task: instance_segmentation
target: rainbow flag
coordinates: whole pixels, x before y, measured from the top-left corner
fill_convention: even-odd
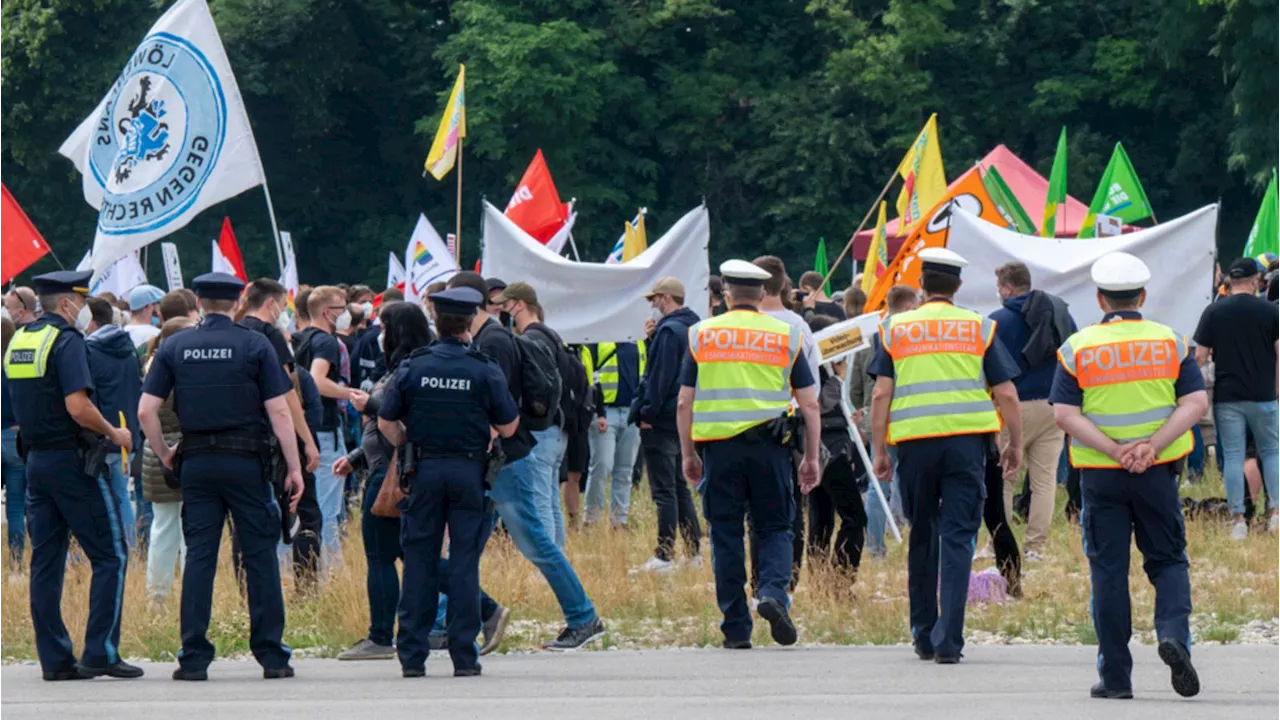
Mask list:
[[[460,69],[431,148],[425,162],[425,171],[430,173],[438,180],[442,180],[453,168],[457,158],[460,139],[466,136],[465,92],[464,87],[465,65],[460,65]]]
[[[432,256],[425,246],[420,241],[415,243],[413,261],[415,265],[425,265],[432,261]]]

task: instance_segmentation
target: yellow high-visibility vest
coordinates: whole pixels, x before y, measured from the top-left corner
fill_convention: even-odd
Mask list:
[[[881,343],[894,362],[894,388],[889,420],[888,443],[893,444],[914,439],[999,432],[1001,421],[992,400],[983,369],[983,356],[994,338],[995,322],[975,312],[959,308],[945,302],[930,302],[914,310],[890,316],[881,324]]]
[[[9,346],[3,360],[3,369],[10,380],[30,380],[42,378],[46,374],[48,358],[61,329],[53,325],[46,324],[34,331],[23,328],[18,330],[11,339]]]
[[[734,310],[698,323],[689,329],[689,350],[698,366],[697,381],[694,395],[692,437],[697,442],[728,439],[787,412],[792,395],[790,384],[791,371],[799,352],[800,338],[786,322],[758,312],[747,310]]]
[[[1186,338],[1168,327],[1148,320],[1118,320],[1087,327],[1074,334],[1058,350],[1060,366],[1075,377],[1083,393],[1082,414],[1109,437],[1121,445],[1149,437],[1164,424],[1173,413],[1177,403],[1175,388],[1181,364],[1189,352]],[[1101,452],[1085,446],[1072,438],[1069,454],[1072,465],[1077,468],[1120,468],[1120,464]],[[1156,464],[1176,461],[1190,453],[1194,444],[1192,433],[1187,431],[1157,455]]]
[[[619,382],[618,361],[615,343],[603,342],[597,344],[594,358],[589,346],[582,346],[581,355],[590,382],[600,384],[605,405],[611,405],[616,402]],[[635,343],[639,353],[639,365],[637,378],[643,377],[647,362],[646,342],[642,340]],[[596,368],[596,362],[600,359],[604,360]]]

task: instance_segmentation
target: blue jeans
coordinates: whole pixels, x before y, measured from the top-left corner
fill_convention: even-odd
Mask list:
[[[12,558],[21,560],[25,545],[26,467],[24,462],[17,452],[16,442],[17,432],[11,428],[3,428],[2,433],[3,443],[0,458],[5,484],[5,498],[8,548]]]
[[[366,590],[370,608],[370,622],[368,637],[374,643],[386,646],[393,644],[397,608],[400,597],[400,581],[395,564],[402,556],[400,538],[400,521],[396,518],[388,518],[373,515],[371,511],[386,475],[385,467],[370,474],[362,504],[362,538],[367,564]]]
[[[322,556],[322,565],[327,571],[335,567],[341,567],[341,546],[338,532],[340,516],[342,512],[345,493],[345,477],[336,477],[331,469],[334,462],[346,454],[339,430],[317,432],[317,443],[319,455],[319,464],[315,471],[317,500],[322,516],[321,540]]]
[[[530,456],[507,464],[496,479],[490,492],[490,496],[513,542],[523,555],[541,571],[556,596],[569,627],[580,627],[594,621],[598,616],[578,577],[561,550],[554,542],[544,521],[537,511],[534,504],[535,486],[543,482],[540,469],[532,462],[534,457]]]
[[[559,548],[563,548],[566,540],[566,532],[559,490],[559,469],[567,448],[567,435],[560,429],[554,426],[545,430],[532,432],[537,443],[528,457],[533,467],[536,481],[532,489],[534,505],[545,527]]]
[[[107,473],[107,479],[118,508],[120,523],[123,529],[128,548],[132,549],[136,544],[137,540],[134,513],[134,506],[129,494],[129,485],[130,479],[121,466],[121,453],[106,455]]]
[[[640,446],[640,431],[638,426],[627,424],[629,407],[605,407],[606,431],[602,434],[594,425],[587,431],[591,453],[590,468],[586,489],[585,508],[585,522],[590,523],[599,522],[604,511],[606,484],[610,489],[610,523],[616,526],[627,525],[632,485],[630,480]]]
[[[1266,402],[1233,402],[1215,403],[1213,409],[1218,439],[1222,449],[1222,472],[1230,509],[1233,514],[1240,515],[1244,513],[1246,429],[1251,430],[1255,441],[1267,496],[1268,509],[1278,508],[1277,495],[1280,484],[1277,474],[1280,469],[1280,441],[1278,437],[1280,417],[1277,400]]]
[[[866,549],[872,556],[882,558],[887,554],[884,537],[887,527],[887,518],[883,508],[875,494],[874,489],[870,489],[865,503],[867,518],[867,536]],[[888,453],[894,460],[894,473],[891,482],[880,482],[880,487],[890,504],[890,510],[894,512],[895,519],[901,516],[901,506],[900,483],[896,469],[897,465],[896,449],[890,446]]]

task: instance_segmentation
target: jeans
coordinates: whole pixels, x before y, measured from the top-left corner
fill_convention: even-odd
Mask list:
[[[342,566],[341,544],[338,532],[340,516],[343,508],[344,499],[345,477],[334,476],[331,469],[334,462],[346,454],[339,430],[317,432],[317,443],[320,461],[315,473],[316,479],[316,495],[322,518],[321,538],[322,556],[321,564],[325,571]]]
[[[887,527],[887,518],[883,507],[875,495],[875,489],[868,491],[866,503],[867,532],[866,550],[874,557],[881,558],[886,557],[887,551],[884,539]],[[894,461],[894,473],[891,482],[880,482],[880,487],[896,518],[900,516],[900,482],[897,472],[896,448],[890,447],[888,451],[890,456]]]
[[[160,599],[167,597],[173,587],[175,576],[175,562],[185,566],[186,546],[182,531],[181,514],[182,502],[158,502],[151,504],[153,518],[150,529],[146,571],[148,596]]]
[[[368,639],[379,645],[390,646],[394,638],[396,614],[400,596],[400,581],[395,564],[402,556],[399,519],[373,515],[371,510],[385,478],[386,467],[371,472],[362,504],[362,537],[367,564],[366,588],[370,610],[370,620]]]
[[[8,549],[12,558],[20,561],[25,547],[26,464],[18,454],[16,444],[17,432],[11,428],[4,428],[2,432],[2,466],[5,485],[5,496]]]
[[[654,555],[658,559],[670,561],[675,559],[674,550],[678,529],[683,536],[687,557],[698,557],[700,552],[701,529],[689,487],[683,476],[681,452],[678,435],[652,430],[644,430],[641,435],[648,471],[651,494],[657,511],[657,523],[658,537]]]
[[[137,539],[135,531],[134,506],[129,494],[129,488],[130,478],[125,469],[122,469],[121,462],[122,455],[118,453],[106,455],[107,477],[109,486],[115,499],[127,546],[130,550],[136,545]]]
[[[535,486],[543,482],[542,477],[534,477],[541,472],[531,456],[506,464],[493,484],[490,496],[513,542],[523,555],[541,571],[556,596],[569,627],[579,627],[593,622],[598,616],[577,575],[561,550],[554,542],[534,502]]]
[[[610,522],[616,526],[627,525],[632,485],[632,472],[640,445],[640,431],[638,426],[627,424],[629,407],[604,407],[607,430],[603,433],[599,433],[594,423],[588,432],[591,455],[590,470],[586,487],[585,518],[587,523],[599,522],[604,509],[606,482],[611,487]]]
[[[1213,409],[1218,438],[1223,452],[1221,466],[1230,509],[1233,514],[1242,515],[1245,509],[1244,497],[1245,493],[1244,468],[1246,444],[1246,429],[1252,431],[1262,472],[1269,510],[1278,508],[1277,494],[1280,489],[1280,478],[1276,475],[1280,469],[1280,443],[1277,424],[1280,418],[1276,399],[1268,402],[1233,402],[1215,403]]]
[[[566,531],[559,490],[559,469],[567,448],[567,435],[559,428],[554,426],[545,430],[532,432],[537,443],[528,457],[536,483],[530,488],[535,508],[547,531],[559,548],[563,548],[566,540]]]

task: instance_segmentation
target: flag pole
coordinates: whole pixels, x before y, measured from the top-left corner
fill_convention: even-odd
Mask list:
[[[832,265],[827,275],[823,280],[822,285],[824,286],[828,283],[841,262],[851,249],[856,239],[856,235],[862,231],[879,205],[886,195],[897,176],[896,170],[885,185],[857,228],[851,236],[849,240],[837,259]]]
[[[574,256],[574,261],[580,262],[580,258],[578,250],[576,247],[572,233],[569,233],[568,238],[569,244]]]
[[[285,273],[284,259],[277,221],[268,184],[264,172],[262,185],[264,190],[264,194],[273,232],[273,238],[280,270],[280,276],[283,277]]]
[[[457,175],[456,208],[455,245],[454,251],[455,255],[455,262],[460,266],[460,256],[462,240],[461,230],[462,208],[462,184],[463,162],[464,136],[458,136],[457,159]]]

